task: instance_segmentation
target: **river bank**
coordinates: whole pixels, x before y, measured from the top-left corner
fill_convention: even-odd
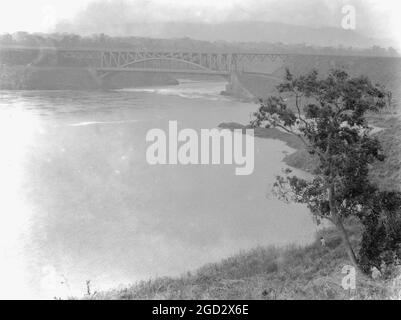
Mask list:
[[[96,75],[94,71],[88,68],[52,67],[16,66],[6,66],[0,66],[0,90],[83,90],[116,89],[131,87],[152,86],[173,85],[177,85],[178,81],[172,77],[166,74],[157,74],[140,72],[130,73],[120,73],[101,79]]]
[[[218,263],[208,264],[193,272],[189,272],[179,277],[161,277],[144,281],[118,289],[102,292],[97,292],[84,296],[83,299],[142,300],[154,299],[169,300],[181,299],[242,300],[319,300],[392,299],[397,298],[397,288],[392,281],[372,280],[357,277],[356,282],[357,290],[344,290],[341,284],[344,276],[341,269],[349,263],[340,235],[334,228],[328,228],[318,232],[313,243],[304,247],[294,245],[285,247],[258,247],[227,258]],[[355,247],[359,242],[361,230],[355,222],[349,221],[347,228],[352,243]],[[326,247],[322,247],[319,240],[322,235],[326,241]]]
[[[371,179],[383,189],[390,190],[397,188],[401,191],[401,141],[400,137],[401,131],[401,124],[400,117],[395,114],[388,114],[376,115],[372,114],[368,118],[369,123],[379,129],[375,134],[379,139],[383,147],[383,150],[387,157],[383,162],[377,162],[372,168],[370,173]],[[311,173],[317,162],[305,149],[303,143],[296,137],[292,135],[274,128],[255,128],[255,137],[270,139],[276,139],[284,142],[290,147],[297,151],[286,155],[283,160],[286,164],[292,167]],[[243,125],[236,123],[221,123],[218,128],[227,128],[231,130],[236,129],[244,129],[251,128],[251,125]]]

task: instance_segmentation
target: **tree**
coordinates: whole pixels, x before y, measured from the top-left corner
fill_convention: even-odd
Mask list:
[[[376,161],[384,160],[379,140],[370,134],[371,129],[365,118],[366,112],[376,112],[385,106],[385,92],[379,85],[373,85],[367,77],[351,78],[344,70],[331,70],[326,78],[320,79],[317,72],[313,71],[306,75],[295,77],[287,70],[283,83],[277,86],[279,94],[260,101],[260,106],[251,123],[256,127],[274,127],[296,136],[304,143],[306,149],[317,161],[313,179],[307,180],[291,175],[291,170],[287,171],[285,176],[278,176],[274,187],[276,194],[284,200],[305,203],[317,220],[326,219],[333,223],[341,233],[349,258],[356,268],[361,269],[344,223],[347,218],[353,216],[365,224],[390,208],[379,207],[378,202],[384,197],[390,201],[394,194],[381,192],[368,180],[369,167]]]
[[[393,191],[381,191],[372,196],[370,200],[370,206],[375,214],[366,215],[361,218],[362,222],[365,227],[362,238],[361,248],[359,254],[359,262],[362,269],[366,272],[372,267],[376,267],[385,276],[390,276],[395,266],[400,264],[401,252],[401,216],[400,212],[401,202],[401,193]]]

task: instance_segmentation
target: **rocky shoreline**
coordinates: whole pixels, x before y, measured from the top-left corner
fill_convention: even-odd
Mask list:
[[[284,142],[291,148],[295,149],[294,152],[286,155],[283,160],[286,164],[294,168],[300,169],[305,171],[311,173],[316,164],[316,160],[305,150],[304,146],[300,140],[296,137],[292,135],[285,132],[281,131],[276,128],[254,128],[254,136],[258,138],[271,139],[276,139]],[[237,129],[242,129],[245,134],[245,130],[252,127],[249,125],[243,125],[236,123],[221,123],[218,127],[222,129],[228,129],[232,130]]]

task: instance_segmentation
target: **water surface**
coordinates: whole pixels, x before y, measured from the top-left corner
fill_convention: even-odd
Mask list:
[[[224,87],[224,82],[199,82],[183,81],[180,86],[132,89],[104,92],[40,91],[32,92],[0,92],[0,142],[2,153],[0,160],[0,192],[3,196],[0,206],[0,296],[51,298],[55,296],[80,295],[85,293],[85,280],[91,280],[92,290],[98,290],[164,275],[178,275],[209,262],[214,262],[245,249],[260,245],[297,243],[304,244],[312,239],[314,228],[306,208],[302,206],[285,204],[271,197],[270,190],[274,178],[285,166],[281,161],[285,152],[294,151],[278,140],[255,139],[255,170],[251,176],[236,176],[234,165],[149,166],[145,158],[147,131],[152,128],[167,129],[169,120],[177,120],[180,128],[213,128],[222,122],[248,122],[258,105],[236,101],[218,94]]]

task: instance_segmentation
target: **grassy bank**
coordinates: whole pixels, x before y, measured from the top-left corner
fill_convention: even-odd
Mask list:
[[[328,228],[317,233],[317,239],[324,236],[328,244],[323,248],[318,240],[305,247],[290,246],[283,248],[272,247],[258,248],[237,254],[218,263],[205,265],[194,273],[189,273],[178,278],[163,277],[137,283],[122,289],[101,292],[84,298],[93,299],[261,299],[265,300],[282,299],[384,299],[393,298],[395,294],[392,283],[379,280],[371,280],[357,277],[357,285],[355,290],[344,290],[341,285],[343,277],[342,268],[349,263],[339,234],[334,229]],[[349,222],[348,227],[352,243],[356,246],[359,241],[360,229],[356,223]]]
[[[328,227],[317,232],[315,242],[302,248],[294,245],[286,247],[259,247],[249,251],[241,252],[218,263],[208,264],[193,272],[177,277],[162,277],[139,282],[119,289],[96,293],[84,298],[91,299],[261,299],[265,300],[280,299],[394,299],[398,298],[399,285],[392,280],[370,279],[357,275],[356,290],[343,290],[342,281],[345,275],[342,271],[344,266],[350,264],[340,235],[336,229]],[[392,115],[384,116],[373,116],[368,120],[373,124],[384,129],[377,133],[387,155],[387,160],[372,167],[372,177],[384,188],[399,188],[401,159],[400,136],[401,128],[399,118]],[[271,138],[283,140],[291,147],[298,150],[286,158],[287,163],[302,169],[311,169],[310,158],[297,138],[275,129],[255,129],[255,136],[263,138]],[[346,223],[352,245],[358,251],[362,229],[358,222],[351,220]],[[243,125],[232,123],[220,124],[220,128],[245,129]],[[326,247],[321,247],[320,236],[326,240]]]

